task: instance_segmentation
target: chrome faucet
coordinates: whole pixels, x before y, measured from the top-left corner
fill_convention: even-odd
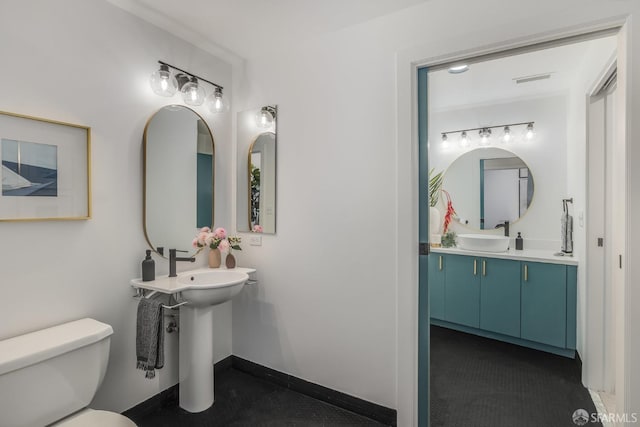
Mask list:
[[[195,257],[177,257],[176,254],[178,252],[186,253],[189,251],[185,251],[174,249],[169,249],[169,277],[177,277],[176,268],[176,261],[182,261],[195,262]]]

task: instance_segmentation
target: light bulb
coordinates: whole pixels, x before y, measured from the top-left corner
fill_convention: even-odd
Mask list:
[[[483,129],[478,132],[481,138],[481,142],[479,142],[483,145],[487,145],[489,142],[489,140],[488,139],[491,133],[491,130],[486,128]]]
[[[189,105],[196,106],[202,105],[204,102],[206,94],[204,88],[199,85],[197,80],[195,77],[191,77],[191,80],[183,85],[181,89],[182,94],[184,102]]]
[[[443,149],[447,149],[449,146],[447,133],[443,133],[442,136],[442,141],[441,146]]]
[[[150,77],[150,85],[154,93],[161,96],[170,97],[176,93],[178,86],[177,80],[171,73],[168,66],[164,64],[161,64],[160,69],[153,73]]]
[[[509,126],[505,126],[504,131],[503,142],[507,143],[510,139],[510,130]]]
[[[461,135],[460,145],[464,148],[468,147],[469,143],[469,140],[466,131],[463,131]]]
[[[529,123],[527,126],[527,128],[526,135],[527,139],[532,139],[534,134],[533,127],[533,123]]]
[[[218,87],[216,87],[213,93],[208,96],[206,100],[207,105],[209,109],[213,113],[217,113],[228,112],[230,108],[228,100],[223,96],[222,89]]]
[[[263,107],[258,113],[256,117],[257,126],[261,128],[269,128],[273,125],[274,117],[268,107]]]

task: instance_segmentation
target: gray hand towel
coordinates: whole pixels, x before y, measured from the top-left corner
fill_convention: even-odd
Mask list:
[[[567,253],[573,253],[573,242],[572,238],[573,224],[573,217],[566,212],[564,213],[561,219],[561,248],[562,252]]]
[[[141,298],[138,305],[137,314],[136,343],[137,369],[146,370],[145,377],[150,379],[155,377],[155,369],[159,369],[163,367],[164,361],[163,347],[164,339],[164,325],[162,304],[160,301],[145,298]]]

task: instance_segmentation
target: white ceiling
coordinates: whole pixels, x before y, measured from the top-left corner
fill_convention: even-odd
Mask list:
[[[216,45],[243,58],[250,58],[274,48],[285,49],[293,44],[321,35],[364,22],[429,0],[212,0],[107,0],[112,3],[150,22],[199,46]]]
[[[599,63],[603,66],[616,50],[616,35],[582,42],[471,64],[467,72],[460,74],[451,74],[445,69],[429,73],[429,106],[431,111],[440,111],[515,99],[527,98],[555,94],[571,90],[572,86],[580,82],[585,64]],[[543,74],[551,73],[551,78],[516,85],[514,78]]]
[[[266,54],[274,50],[283,50],[324,34],[362,23],[430,0],[169,0],[107,0],[115,5],[231,62],[243,58],[247,59]],[[613,54],[616,44],[616,36],[611,36],[472,64],[470,70],[463,74],[453,75],[444,70],[429,73],[430,111],[438,111],[520,98],[539,96],[567,91],[577,82],[576,76],[586,62],[594,63],[594,56],[603,63]],[[550,73],[552,78],[523,84],[515,84],[513,78]]]

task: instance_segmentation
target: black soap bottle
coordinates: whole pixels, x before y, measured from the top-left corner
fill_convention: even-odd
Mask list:
[[[151,281],[155,280],[155,261],[151,257],[151,250],[146,250],[146,258],[142,262],[142,281]]]
[[[518,250],[523,250],[523,239],[520,232],[518,232],[518,234],[515,240],[515,249]]]

